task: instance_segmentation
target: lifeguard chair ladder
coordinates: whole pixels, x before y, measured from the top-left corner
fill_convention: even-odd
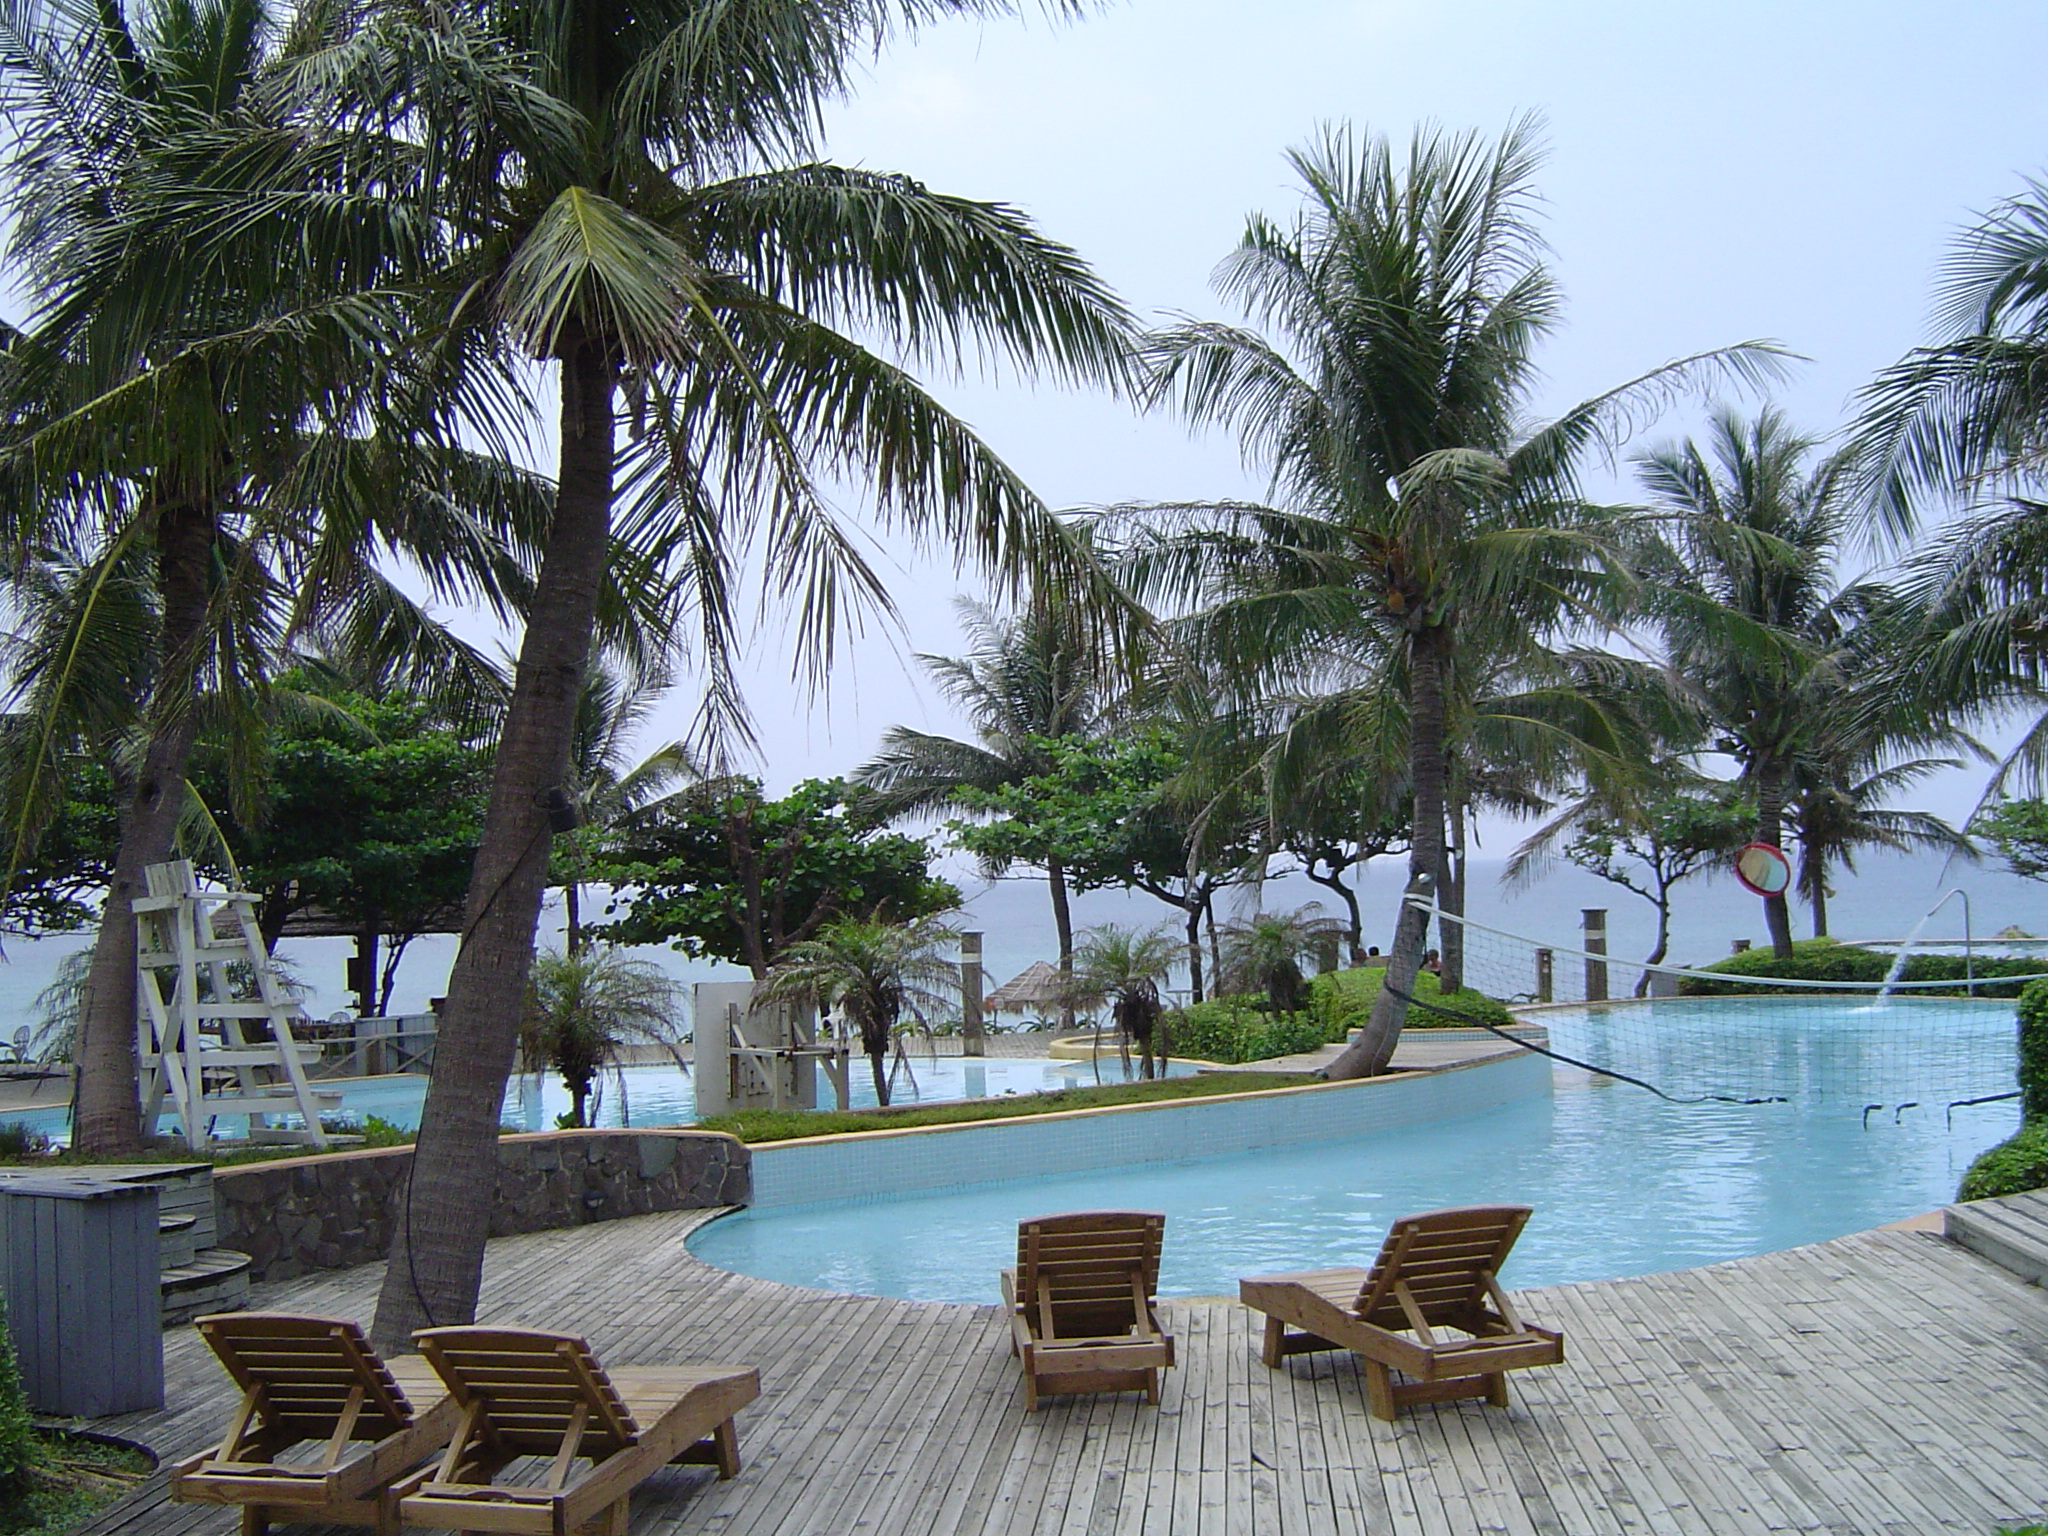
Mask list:
[[[138,1048],[144,1126],[153,1132],[163,1113],[177,1114],[185,1142],[196,1151],[210,1146],[215,1116],[248,1116],[250,1141],[328,1146],[319,1116],[339,1106],[339,1094],[314,1092],[306,1076],[306,1063],[318,1057],[318,1046],[299,1042],[293,1026],[307,1017],[276,975],[257,924],[254,894],[201,889],[190,861],[175,860],[146,868],[148,894],[132,902],[137,925]],[[297,1117],[297,1126],[277,1123],[279,1117]]]

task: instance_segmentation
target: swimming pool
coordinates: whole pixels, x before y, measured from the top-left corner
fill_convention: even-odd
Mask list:
[[[1446,1205],[1516,1202],[1536,1207],[1507,1273],[1517,1286],[1612,1278],[1704,1264],[1832,1238],[1925,1211],[1948,1201],[1970,1159],[2018,1125],[2011,1102],[1948,1108],[1948,1102],[2011,1088],[2013,1004],[1915,1000],[1869,1015],[1833,999],[1773,1000],[1768,1008],[1690,999],[1638,1009],[1554,1011],[1545,1015],[1556,1049],[1645,1077],[1670,1091],[1784,1093],[1787,1103],[1674,1105],[1636,1088],[1561,1067],[1549,1096],[1412,1129],[1311,1146],[986,1185],[900,1200],[745,1211],[695,1233],[691,1250],[711,1264],[758,1277],[822,1289],[937,1301],[992,1302],[997,1270],[1013,1261],[1016,1221],[1041,1212],[1104,1207],[1159,1209],[1169,1214],[1162,1292],[1233,1295],[1239,1275],[1367,1262],[1392,1218]]]
[[[892,1103],[898,1105],[1033,1093],[1094,1084],[1098,1079],[1094,1063],[1036,1058],[912,1057],[892,1072]],[[651,1065],[604,1073],[593,1121],[598,1127],[683,1125],[697,1118],[691,1079],[673,1065]],[[315,1084],[322,1091],[339,1091],[343,1100],[336,1116],[363,1121],[372,1115],[405,1129],[416,1129],[426,1090],[425,1076],[404,1074]],[[551,1130],[570,1107],[569,1094],[557,1075],[519,1075],[509,1082],[503,1113],[504,1122],[529,1131]],[[68,1133],[68,1110],[61,1108],[0,1112],[0,1121],[25,1123],[31,1129],[60,1139]],[[857,1058],[849,1081],[853,1107],[873,1107],[877,1100],[865,1058]],[[222,1116],[216,1133],[230,1139],[246,1135],[246,1120]],[[1101,1060],[1100,1081],[1123,1081],[1122,1061],[1111,1055]],[[1189,1075],[1196,1069],[1184,1062],[1172,1062],[1169,1075]],[[827,1108],[834,1103],[829,1086],[821,1083],[820,1103]]]

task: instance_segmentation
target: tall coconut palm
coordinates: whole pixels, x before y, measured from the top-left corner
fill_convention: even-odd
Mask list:
[[[1119,1032],[1140,1047],[1142,1077],[1154,1078],[1161,1063],[1155,1053],[1157,1024],[1165,1009],[1159,989],[1182,954],[1180,939],[1164,926],[1145,931],[1104,923],[1085,931],[1075,954],[1075,970],[1070,993],[1073,1008],[1090,1009],[1108,1005]]]
[[[1784,839],[1788,811],[1800,804],[1815,837],[1803,884],[1824,915],[1827,862],[1845,847],[1823,824],[1842,815],[1841,796],[1866,774],[1894,763],[1897,752],[1946,740],[1945,714],[1903,683],[1894,646],[1901,600],[1886,584],[1867,580],[1838,585],[1833,568],[1849,513],[1847,461],[1838,455],[1814,465],[1815,443],[1768,408],[1750,420],[1726,409],[1715,414],[1706,439],[1656,449],[1638,459],[1641,480],[1663,519],[1663,549],[1646,554],[1651,613],[1661,632],[1671,673],[1692,696],[1719,749],[1734,757],[1755,797],[1755,840],[1776,846]],[[1793,953],[1787,897],[1764,897],[1764,914],[1774,950],[1782,958]],[[1878,773],[1869,790],[1890,786],[1899,775]],[[1909,824],[1900,821],[1885,835],[1904,838]],[[1874,841],[1880,824],[1866,818],[1861,825]]]
[[[731,670],[740,568],[757,558],[767,603],[793,613],[795,671],[816,679],[852,613],[887,606],[887,594],[821,496],[814,473],[868,488],[887,519],[1018,582],[1031,561],[1059,567],[1054,583],[1086,580],[1057,522],[985,445],[893,362],[847,338],[849,328],[949,369],[969,351],[1068,379],[1112,379],[1126,358],[1126,315],[1082,262],[1007,207],[941,196],[906,177],[806,162],[825,101],[846,87],[864,49],[894,31],[941,15],[1004,13],[1005,0],[772,0],[740,6],[686,0],[493,0],[443,17],[395,1],[370,8],[387,38],[476,23],[521,62],[554,110],[493,122],[488,149],[444,166],[431,208],[454,251],[440,285],[450,332],[487,335],[549,367],[560,380],[560,461],[460,949],[451,971],[438,1051],[411,1176],[410,1220],[398,1232],[374,1326],[394,1343],[425,1321],[472,1317],[480,1277],[497,1115],[547,873],[548,793],[563,786],[613,518],[657,559],[674,559],[691,589],[707,713],[736,731],[742,713]],[[339,58],[323,77],[344,86],[394,82],[399,95],[361,110],[409,122],[415,141],[440,141],[436,74],[363,68]]]
[[[972,646],[965,657],[919,655],[919,661],[947,700],[963,711],[975,728],[977,740],[970,743],[897,725],[885,734],[877,755],[856,771],[855,778],[877,792],[885,815],[903,815],[958,806],[961,790],[996,791],[1052,770],[1055,763],[1043,744],[1050,739],[1098,736],[1109,718],[1105,682],[1088,630],[1071,609],[1057,602],[1032,603],[1020,616],[1004,618],[978,602],[960,598],[955,605]],[[1056,853],[1045,864],[1062,977],[1074,976],[1075,950],[1066,867]]]
[[[1166,509],[1183,527],[1150,555],[1145,591],[1225,599],[1210,626],[1233,667],[1268,684],[1331,643],[1391,649],[1404,690],[1415,823],[1410,855],[1411,891],[1433,890],[1444,864],[1448,714],[1465,645],[1500,652],[1597,609],[1619,559],[1600,518],[1577,495],[1574,470],[1583,450],[1624,430],[1632,413],[1705,376],[1755,377],[1770,370],[1773,350],[1752,345],[1673,363],[1586,403],[1530,434],[1525,427],[1537,341],[1554,326],[1559,302],[1534,223],[1535,126],[1524,119],[1495,141],[1423,129],[1401,156],[1386,139],[1334,129],[1290,156],[1307,204],[1290,228],[1255,215],[1216,282],[1284,340],[1223,324],[1186,323],[1152,339],[1157,399],[1176,401],[1194,420],[1233,424],[1248,455],[1268,470],[1280,505]],[[1388,986],[1364,1032],[1330,1069],[1340,1077],[1384,1070],[1406,1011],[1400,1002],[1423,958],[1426,914],[1404,902],[1391,950]]]
[[[825,926],[815,938],[790,945],[766,977],[760,995],[769,1000],[789,1000],[837,1010],[852,1023],[868,1059],[879,1105],[890,1103],[888,1057],[905,1012],[916,1018],[953,1005],[958,996],[958,966],[943,953],[958,942],[959,932],[936,915],[897,925],[874,918],[845,918]]]
[[[236,709],[275,645],[339,586],[364,606],[353,622],[385,630],[404,607],[364,558],[366,543],[385,544],[413,512],[464,505],[462,458],[399,376],[402,311],[375,283],[365,239],[322,222],[312,201],[265,211],[223,188],[295,134],[274,87],[300,53],[332,41],[339,13],[318,13],[287,29],[264,0],[168,0],[115,11],[69,0],[19,0],[0,23],[0,82],[15,132],[3,173],[15,254],[36,310],[0,367],[8,427],[0,454],[0,495],[12,557],[60,537],[109,566],[146,551],[155,573],[157,651],[143,717],[146,743],[130,775],[119,850],[98,935],[83,1017],[76,1135],[80,1147],[122,1151],[138,1144],[132,899],[149,864],[169,856],[202,699]],[[34,836],[39,808],[48,803],[54,735],[47,730],[10,799],[15,862]],[[37,684],[52,699],[84,684],[73,652]],[[460,560],[430,567],[439,596],[462,588]],[[488,516],[433,544],[451,557],[487,527]]]

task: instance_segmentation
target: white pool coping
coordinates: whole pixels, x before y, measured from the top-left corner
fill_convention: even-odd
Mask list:
[[[1375,1078],[1185,1100],[1079,1110],[1011,1119],[829,1136],[752,1146],[752,1208],[762,1209],[880,1199],[1046,1176],[1350,1139],[1477,1113],[1550,1094],[1551,1062],[1536,1053],[1516,1050],[1454,1066]]]

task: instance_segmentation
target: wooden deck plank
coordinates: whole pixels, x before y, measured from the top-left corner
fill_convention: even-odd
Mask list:
[[[717,1272],[686,1252],[697,1213],[639,1218],[492,1243],[479,1315],[584,1332],[606,1364],[733,1363],[761,1368],[765,1395],[740,1417],[742,1476],[720,1484],[704,1468],[671,1469],[634,1500],[634,1536],[788,1536],[825,1531],[1020,1536],[1304,1536],[1336,1530],[1433,1536],[1479,1531],[1555,1536],[1813,1531],[1982,1532],[2048,1513],[2048,1466],[2039,1455],[2048,1354],[2048,1294],[1935,1237],[1889,1231],[1674,1275],[1529,1292],[1525,1310],[1567,1334],[1565,1365],[1516,1375],[1506,1412],[1474,1402],[1418,1408],[1392,1426],[1370,1419],[1354,1357],[1304,1354],[1271,1371],[1258,1361],[1259,1321],[1232,1302],[1169,1300],[1165,1310],[1181,1350],[1158,1411],[1135,1395],[1063,1398],[1029,1415],[997,1310],[827,1296]],[[106,1421],[171,1456],[198,1450],[219,1434],[234,1393],[195,1333],[166,1335],[167,1411]],[[161,1475],[81,1529],[80,1536],[230,1536],[233,1510],[168,1504]],[[256,1306],[368,1318],[381,1275],[377,1267],[257,1287]]]

